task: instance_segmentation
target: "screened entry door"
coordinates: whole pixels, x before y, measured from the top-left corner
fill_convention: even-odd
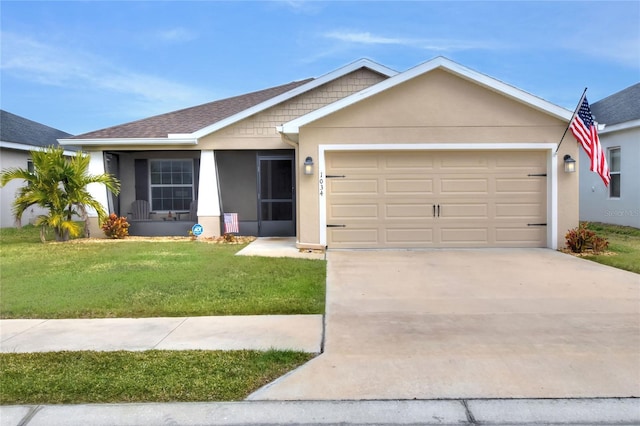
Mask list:
[[[258,157],[258,216],[259,236],[295,236],[294,194],[294,175],[293,171],[294,161],[293,156]]]

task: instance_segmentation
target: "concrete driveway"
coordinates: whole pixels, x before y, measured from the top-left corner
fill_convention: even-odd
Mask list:
[[[335,399],[546,398],[623,397],[640,396],[640,276],[546,249],[485,249],[477,250],[379,251],[329,251],[328,256],[327,301],[325,352],[304,366],[253,394],[249,399],[298,400]]]

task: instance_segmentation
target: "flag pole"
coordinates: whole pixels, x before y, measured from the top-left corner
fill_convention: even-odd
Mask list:
[[[587,87],[586,86],[581,97],[579,101],[565,130],[561,138],[556,150],[554,154],[557,154],[558,151],[562,142],[574,119],[579,109],[580,108],[587,91]]]

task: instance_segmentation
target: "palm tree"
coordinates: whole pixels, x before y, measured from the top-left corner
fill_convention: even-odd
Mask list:
[[[45,242],[45,230],[50,227],[54,230],[57,241],[67,241],[70,236],[75,237],[80,234],[81,228],[74,219],[86,219],[86,210],[88,206],[97,212],[100,224],[106,219],[107,215],[100,203],[92,197],[86,188],[89,183],[103,183],[114,195],[119,193],[120,183],[115,177],[109,174],[92,175],[88,174],[89,156],[80,152],[70,158],[66,158],[62,148],[52,146],[42,151],[31,151],[34,171],[18,168],[11,168],[0,172],[0,187],[14,179],[21,179],[25,180],[25,185],[19,189],[13,204],[13,213],[19,222],[25,210],[34,204],[48,209],[48,214],[39,216],[36,221],[36,226],[40,226],[40,239]]]

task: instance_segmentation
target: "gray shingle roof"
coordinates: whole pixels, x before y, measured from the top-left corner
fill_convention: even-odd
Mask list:
[[[59,130],[2,110],[0,110],[0,141],[5,142],[9,142],[44,147],[52,145],[58,146],[57,138],[67,138],[71,136],[70,134]]]
[[[591,107],[592,112],[597,122],[609,125],[621,123],[633,120],[640,119],[640,82],[592,104]]]
[[[165,138],[170,133],[192,133],[286,92],[314,80],[310,78],[305,80],[293,82],[287,84],[213,102],[155,116],[124,124],[75,136],[76,139],[128,138]]]

